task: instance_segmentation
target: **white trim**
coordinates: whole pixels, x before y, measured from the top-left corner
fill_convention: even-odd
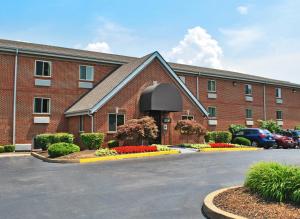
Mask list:
[[[51,98],[46,97],[42,97],[39,96],[35,97],[33,99],[33,114],[40,115],[50,115],[51,113]],[[48,99],[49,101],[49,112],[45,113],[39,113],[35,112],[35,99],[38,99],[36,98],[43,99]]]
[[[51,61],[41,60],[35,60],[34,73],[34,77],[50,78],[52,77],[52,63]],[[41,62],[45,63],[45,62],[49,64],[49,69],[50,67],[49,72],[49,76],[39,75],[36,74],[37,69],[36,66],[37,66],[37,62]],[[43,70],[44,68],[44,63],[43,65]]]
[[[93,82],[94,80],[94,66],[92,65],[81,65],[80,63],[79,68],[79,81],[89,82]],[[85,79],[81,79],[80,75],[81,77],[80,70],[81,66],[85,66],[87,70],[87,67],[92,67],[92,71],[93,69],[92,74],[92,80]]]

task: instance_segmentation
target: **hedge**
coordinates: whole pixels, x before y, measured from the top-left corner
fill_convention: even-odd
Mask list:
[[[108,141],[108,146],[109,148],[118,147],[119,145],[119,141],[115,140],[112,140]]]
[[[5,146],[0,146],[0,153],[4,153],[5,152],[4,147]]]
[[[211,132],[208,132],[205,137],[206,142],[210,142],[223,143],[230,143],[232,139],[232,134],[228,131],[215,131]]]
[[[36,136],[35,139],[35,143],[38,148],[42,148],[42,150],[47,150],[48,147],[52,144],[62,142],[69,143],[73,143],[74,139],[74,137],[72,134],[66,133],[56,133],[52,134],[41,134]]]
[[[91,150],[95,150],[101,147],[104,141],[104,133],[82,133],[80,136],[82,142],[85,147]]]
[[[4,152],[14,152],[15,150],[15,145],[4,145]]]
[[[242,137],[237,137],[233,139],[233,143],[235,144],[247,146],[251,146],[251,141],[249,139]]]
[[[49,146],[48,149],[48,153],[50,157],[54,158],[67,155],[75,152],[79,152],[80,150],[79,146],[76,145],[71,143],[59,142],[61,143],[56,143]]]
[[[245,186],[251,190],[252,192],[256,193],[266,200],[272,201],[283,202],[291,202],[295,204],[300,204],[300,168],[298,167],[283,165],[273,162],[261,162],[252,166],[248,172],[246,178],[245,182]]]

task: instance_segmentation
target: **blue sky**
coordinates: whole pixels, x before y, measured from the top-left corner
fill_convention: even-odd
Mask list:
[[[232,0],[193,0],[187,1],[166,0],[162,1],[154,0],[150,1],[134,0],[51,0],[47,1],[26,0],[22,1],[1,1],[0,16],[0,38],[25,41],[106,52],[136,56],[142,56],[157,49],[167,60],[196,65],[232,70],[300,83],[300,28],[298,28],[300,21],[300,1],[294,0],[263,0],[242,1]]]

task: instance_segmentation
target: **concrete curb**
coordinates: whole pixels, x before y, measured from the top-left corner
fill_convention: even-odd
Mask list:
[[[213,202],[214,198],[219,195],[219,194],[231,189],[239,188],[242,186],[233,186],[235,187],[231,187],[218,190],[211,193],[205,197],[204,202],[202,208],[204,214],[207,218],[212,219],[247,219],[247,218],[236,215],[233,214],[220,209],[221,208],[216,207]]]
[[[249,147],[251,148],[207,148],[199,149],[199,152],[203,152],[207,153],[212,152],[231,152],[248,151],[260,151],[265,149],[259,148],[255,148]]]
[[[4,158],[15,157],[21,157],[30,156],[30,153],[13,152],[9,153],[2,153],[0,154],[0,158]]]
[[[112,156],[99,157],[91,158],[86,158],[69,160],[63,159],[55,159],[47,158],[39,154],[38,153],[32,152],[31,153],[32,156],[45,162],[54,163],[91,163],[103,161],[107,161],[118,160],[134,158],[141,158],[158,156],[165,155],[178,154],[181,152],[173,150],[171,151],[162,151],[156,152],[140,153],[128,154],[124,154]]]

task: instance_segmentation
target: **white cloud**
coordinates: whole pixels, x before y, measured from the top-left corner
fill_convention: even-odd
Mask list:
[[[247,15],[248,13],[248,7],[246,6],[239,6],[235,9],[242,15]]]
[[[111,53],[111,50],[109,45],[105,42],[96,42],[94,43],[89,43],[85,48],[86,50],[98,52]]]
[[[217,41],[209,34],[208,34],[206,30],[198,26],[191,29],[188,29],[188,33],[184,37],[184,39],[180,41],[178,45],[171,49],[166,55],[167,59],[170,61],[176,62],[184,64],[197,65],[216,68],[222,68],[221,61],[220,61],[222,54],[222,48],[219,46]]]
[[[222,29],[220,30],[221,32],[225,38],[224,43],[232,49],[239,51],[245,49],[249,47],[260,40],[264,37],[264,33],[259,28],[255,27],[245,27],[241,29]]]

